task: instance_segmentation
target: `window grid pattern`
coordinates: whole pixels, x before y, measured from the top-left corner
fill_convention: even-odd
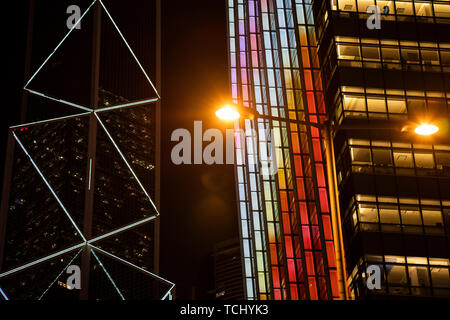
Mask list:
[[[444,73],[450,73],[450,43],[439,43],[390,40],[365,39],[336,37],[336,54],[339,66],[361,68],[382,68],[387,71],[394,70],[412,72],[423,75],[421,79],[425,79],[424,73],[441,74],[443,83]],[[339,124],[344,118],[356,118],[401,119],[417,117],[428,111],[434,114],[449,113],[450,92],[434,91],[402,90],[367,88],[347,88],[347,91],[355,91],[337,97],[335,119]]]
[[[275,225],[279,224],[278,219],[277,207],[277,194],[268,192],[265,196],[261,191],[260,186],[268,183],[272,188],[276,188],[274,179],[267,174],[261,174],[256,164],[261,161],[263,170],[267,170],[269,159],[263,154],[269,154],[271,142],[269,136],[270,130],[267,122],[257,120],[258,131],[252,132],[254,121],[245,121],[246,141],[247,153],[243,153],[248,157],[249,193],[248,197],[251,201],[251,206],[246,208],[251,212],[253,219],[249,219],[252,223],[252,236],[255,242],[256,269],[253,274],[258,278],[255,288],[260,299],[270,299],[270,277],[267,253],[267,237],[265,229],[266,219],[263,209],[263,201],[264,195],[272,205],[265,204],[270,210],[270,218],[275,220]],[[263,64],[263,59],[261,47],[261,35],[259,27],[259,19],[256,0],[246,3],[238,1],[238,13],[243,17],[239,19],[239,41],[237,45],[240,50],[240,79],[242,83],[242,88],[246,93],[242,94],[243,106],[254,107],[256,101],[256,107],[260,113],[267,113],[267,86],[265,70],[259,66]],[[261,152],[262,156],[259,160],[258,147],[267,152]],[[243,46],[247,46],[250,50],[245,51]],[[245,64],[249,68],[241,68]],[[256,90],[249,90],[250,86]],[[240,99],[235,99],[236,104]],[[279,243],[279,239],[275,243]]]
[[[369,275],[366,271],[369,265],[377,265],[381,271],[381,290],[371,290],[371,293],[381,295],[389,294],[411,296],[411,295],[424,297],[429,296],[447,298],[450,294],[449,259],[437,258],[405,256],[385,255],[365,255],[360,260],[353,270],[349,278],[351,289],[352,297],[355,298],[366,295],[367,288],[365,284]]]
[[[425,113],[434,114],[448,114],[450,109],[450,92],[446,93],[433,91],[403,90],[393,90],[377,88],[347,87],[340,87],[339,93],[336,97],[334,105],[336,105],[335,118],[337,123],[341,123],[346,118],[359,118],[401,120],[416,120]]]
[[[335,36],[335,43],[338,61],[339,66],[372,68],[391,70],[418,71],[445,72],[450,71],[450,43],[444,42],[422,42],[391,39],[375,39]]]
[[[339,146],[337,164],[341,208],[346,210],[342,218],[349,271],[353,270],[349,279],[354,299],[373,294],[388,295],[408,295],[446,297],[450,296],[450,279],[448,270],[449,246],[449,211],[448,186],[450,148],[444,132],[448,128],[444,123],[440,137],[433,142],[410,135],[399,135],[378,130],[341,131],[336,134],[335,145]],[[326,3],[314,1],[321,52],[322,76],[325,80],[328,110],[334,124],[367,124],[361,118],[377,120],[372,123],[388,124],[386,120],[417,121],[427,114],[431,119],[446,118],[449,114],[448,78],[450,63],[450,49],[448,39],[423,30],[440,30],[450,22],[450,1],[381,1],[332,0]],[[384,276],[381,290],[367,290],[365,270],[369,264],[380,264]],[[366,30],[365,25],[369,16],[366,12],[368,5],[375,5],[390,12],[381,13],[383,31]],[[331,20],[333,27],[326,27]],[[379,254],[378,258],[367,254]]]
[[[345,217],[346,221],[355,229],[355,234],[360,231],[387,232],[392,232],[412,234],[450,234],[450,202],[436,199],[422,199],[404,198],[381,196],[361,195],[357,194],[352,200],[346,212]]]
[[[319,230],[318,226],[301,229],[299,223],[299,214],[298,199],[296,190],[295,171],[291,164],[293,151],[290,130],[286,121],[273,121],[273,128],[275,135],[275,143],[277,150],[277,157],[279,166],[278,179],[284,236],[284,248],[287,259],[287,270],[289,286],[287,296],[291,299],[327,299],[328,295],[324,268],[322,258],[322,248]],[[284,46],[292,48],[291,53],[295,51],[296,45],[293,18],[290,1],[274,1],[273,15],[268,15],[274,20],[277,33],[272,33],[272,37],[264,37],[265,41],[271,40],[270,45],[275,54],[271,56],[279,56],[280,50],[274,51],[280,47],[282,51]],[[284,89],[290,86],[292,82],[289,78],[289,73],[293,74],[296,89],[301,89],[301,80],[299,71],[286,68],[286,58],[275,65],[281,64],[281,78],[284,83]],[[308,251],[302,250],[307,239],[311,245]],[[285,117],[287,116],[286,104],[279,114]],[[315,205],[308,209],[309,214],[315,214]],[[311,276],[307,278],[305,273],[308,269]],[[297,106],[301,110],[305,108],[301,104]],[[293,117],[296,113],[290,112],[289,117]],[[279,298],[275,290],[275,299]],[[315,238],[311,233],[316,231]],[[271,1],[268,9],[272,8]],[[281,92],[286,94],[285,89]]]
[[[444,73],[450,73],[450,42],[427,42],[407,41],[392,39],[372,39],[336,36],[334,39],[335,51],[329,54],[328,63],[336,58],[338,60],[330,63],[342,67],[363,69],[378,68],[383,69],[383,73],[392,72],[412,72],[414,77],[421,76],[419,81],[423,81],[423,87],[427,87],[425,73],[432,73],[441,77],[444,84]],[[387,90],[371,88],[355,88],[356,92],[336,96],[336,103],[334,119],[339,124],[346,118],[406,119],[408,114],[410,118],[418,117],[425,112],[430,112],[434,114],[449,113],[450,92],[432,91],[423,92],[416,90]],[[383,77],[389,77],[386,73]]]
[[[266,152],[271,139],[266,139],[268,128],[262,121],[246,121],[246,129],[257,127],[257,130],[251,132],[251,140],[247,134],[247,146],[249,153],[249,159],[250,173],[250,181],[253,216],[253,223],[255,243],[257,270],[257,277],[258,295],[259,299],[270,299],[270,271],[268,257],[268,252],[266,226],[266,218],[264,214],[264,196],[261,189],[263,182],[261,170],[267,169],[267,159],[260,156],[266,154],[265,152],[259,152],[259,147]],[[260,112],[267,108],[267,98],[264,93],[261,78],[264,80],[264,76],[260,77],[262,71],[259,67],[261,63],[258,58],[261,56],[261,41],[259,29],[257,27],[259,18],[256,1],[250,1],[244,5],[246,17],[245,22],[245,35],[246,43],[249,48],[247,58],[249,68],[247,73],[250,90],[251,100],[248,107],[256,108]],[[261,169],[258,165],[259,162],[266,164]]]
[[[235,145],[236,165],[237,189],[239,205],[241,244],[241,248],[243,263],[243,270],[245,278],[245,291],[247,299],[252,300],[257,298],[256,270],[256,266],[253,235],[251,200],[249,167],[244,164],[247,157],[246,150],[246,132],[237,131],[235,134]],[[232,97],[236,103],[239,99],[248,105],[249,97],[249,93],[247,81],[247,67],[245,35],[245,16],[244,7],[241,0],[240,2],[231,0],[228,3],[228,33],[230,41],[229,45],[230,55],[230,70]],[[239,130],[239,124],[235,127]],[[238,75],[238,71],[243,73]]]
[[[286,299],[290,299],[290,293],[288,287],[289,278],[287,269],[293,266],[288,266],[286,258],[285,234],[286,228],[285,214],[283,204],[285,194],[282,190],[286,190],[285,180],[286,176],[289,172],[283,159],[287,144],[285,122],[271,121],[271,128],[273,132],[275,156],[277,161],[278,169],[275,181],[278,202],[276,203],[277,219],[279,222],[279,230],[273,228],[269,221],[269,238],[276,238],[271,234],[274,229],[279,242],[275,245],[270,243],[270,250],[272,270],[273,288],[273,298],[277,300]],[[278,43],[277,24],[274,2],[271,0],[264,0],[260,2],[261,6],[261,16],[262,18],[260,26],[262,33],[262,42],[264,49],[264,63],[267,80],[268,94],[269,114],[273,117],[286,118],[284,104],[283,85],[280,61],[280,52]]]
[[[280,155],[287,171],[279,175],[280,181],[280,191],[282,198],[281,204],[282,210],[289,285],[289,292],[292,300],[317,299],[317,285],[315,281],[308,280],[307,273],[314,274],[315,267],[311,252],[305,252],[305,242],[310,244],[311,235],[308,222],[303,229],[301,224],[299,200],[297,190],[305,190],[303,179],[297,177],[304,171],[295,167],[295,157],[294,152],[299,148],[298,139],[294,141],[298,134],[294,132],[297,127],[294,121],[298,118],[304,120],[305,118],[300,68],[298,59],[296,33],[295,34],[294,10],[292,6],[292,1],[287,1],[277,1],[276,17],[279,35],[279,44],[281,52],[282,76],[284,84],[284,93],[286,97],[285,109],[289,122],[276,123],[275,127],[280,127],[282,138],[286,142],[283,151]]]
[[[436,1],[408,0],[399,1],[359,0],[330,0],[332,10],[337,10],[347,12],[357,12],[360,14],[367,14],[367,8],[372,5],[377,5],[383,14],[383,19],[392,21],[397,19],[399,21],[405,21],[416,18],[416,20],[421,21],[444,23],[448,23],[447,19],[450,18],[450,2],[447,0]],[[385,7],[387,7],[387,11],[385,14]]]
[[[252,55],[253,65],[258,71],[253,73],[256,107],[259,112],[267,116],[271,114],[272,110],[278,115],[278,101],[274,73],[273,69],[267,70],[265,60],[272,57],[272,52],[268,52],[263,38],[265,37],[264,29],[268,27],[267,3],[255,1],[249,1],[249,13],[253,11],[257,19],[253,20],[250,14],[250,34],[252,48],[258,49],[258,52],[253,51]],[[286,280],[285,271],[285,254],[283,250],[281,224],[279,211],[279,195],[277,192],[277,182],[276,177],[271,175],[267,172],[262,173],[261,178],[264,189],[263,196],[266,221],[271,273],[270,272],[272,292],[270,297],[277,299],[281,298],[281,292],[286,293],[285,286]],[[258,119],[258,137],[260,150],[265,150],[261,155],[261,162],[263,162],[263,170],[269,166],[264,163],[270,159],[262,157],[265,154],[276,157],[272,152],[272,143],[276,154],[277,146],[272,140],[270,120]],[[270,65],[273,65],[273,61],[269,60]],[[276,107],[271,110],[272,106]]]
[[[335,254],[328,197],[327,182],[325,178],[326,166],[321,134],[319,130],[313,127],[291,126],[293,136],[294,156],[297,150],[301,150],[301,155],[296,157],[296,161],[301,161],[304,178],[298,176],[298,188],[299,200],[307,200],[299,202],[302,224],[302,228],[305,228],[306,216],[302,214],[305,210],[305,205],[308,209],[311,237],[313,245],[312,249],[316,270],[314,279],[308,270],[309,288],[314,280],[318,285],[319,292],[311,292],[311,299],[317,297],[323,299],[328,297],[339,298]],[[313,123],[326,122],[326,113],[322,88],[322,82],[317,52],[317,45],[311,1],[302,1],[295,1],[296,9],[295,13],[299,40],[298,49],[298,54],[301,58],[302,70],[304,85],[303,91],[306,119]],[[311,253],[306,250],[307,255]]]
[[[270,291],[267,256],[266,237],[264,230],[265,228],[262,202],[261,183],[259,177],[261,176],[259,170],[258,164],[257,135],[255,131],[246,132],[247,163],[248,171],[250,182],[249,186],[251,207],[251,222],[255,249],[257,280],[256,278],[259,299],[267,299]],[[246,128],[250,128],[252,126],[251,121],[246,120]]]
[[[346,144],[343,154],[339,158],[340,167],[344,170],[349,169],[349,163],[345,159],[347,154],[350,154],[351,167],[351,171],[356,173],[373,174],[394,174],[398,176],[404,175],[409,176],[433,176],[446,177],[450,176],[450,146],[427,144],[420,144],[401,141],[387,141],[356,139],[350,138]]]
[[[317,122],[326,120],[319,68],[317,57],[311,4],[289,0],[268,0],[254,1],[230,0],[228,4],[230,45],[230,73],[233,101],[257,110],[270,118],[245,122],[247,131],[253,125],[257,126],[256,135],[246,135],[246,143],[235,149],[249,163],[236,166],[239,191],[241,231],[243,241],[245,269],[247,280],[252,279],[247,286],[248,298],[299,299],[329,299],[338,297],[335,255],[325,175],[326,165],[324,161],[320,131],[296,125],[296,120]],[[256,163],[265,161],[264,156],[259,159],[258,148],[269,153],[273,142],[278,166],[277,175],[271,176],[260,171]],[[301,18],[297,18],[296,11],[300,11]],[[250,248],[246,256],[245,244]],[[271,272],[267,275],[267,265]],[[301,64],[307,66],[303,71]],[[253,289],[254,295],[248,295]]]

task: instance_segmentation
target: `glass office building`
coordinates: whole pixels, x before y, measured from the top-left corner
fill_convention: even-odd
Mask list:
[[[242,144],[238,142],[236,146],[237,162],[236,173],[243,261],[247,299],[331,299],[340,297],[336,261],[326,175],[326,166],[321,134],[317,128],[298,124],[298,120],[316,123],[324,122],[327,116],[324,101],[314,24],[310,4],[299,1],[255,1],[229,0],[228,5],[228,15],[231,89],[234,102],[257,110],[263,117],[251,121],[245,120],[246,138]],[[259,157],[262,153],[276,158],[278,170],[275,175],[262,171],[258,163],[267,162],[269,157]],[[268,150],[263,153],[256,150]]]
[[[22,110],[22,124],[10,128],[0,221],[0,299],[45,300],[87,299],[94,300],[127,299],[164,299],[171,297],[174,285],[157,276],[159,261],[159,214],[157,208],[159,193],[159,96],[149,78],[159,80],[159,2],[151,1],[144,5],[137,0],[126,4],[112,1],[89,1],[78,1],[81,11],[80,28],[68,28],[65,23],[69,15],[58,15],[71,5],[70,1],[54,1],[53,5],[32,2],[28,41],[26,82]],[[80,267],[80,289],[67,283],[69,275],[66,271],[71,266]],[[136,15],[136,8],[143,7],[146,15]]]
[[[279,171],[273,176],[265,174],[251,160],[236,167],[241,227],[243,263],[246,279],[247,299],[296,299],[450,297],[449,255],[450,241],[450,145],[448,126],[450,86],[450,1],[380,1],[332,0],[328,1],[288,0],[235,1],[229,0],[228,10],[231,88],[234,102],[259,111],[261,118],[253,121],[245,120],[246,129],[257,127],[256,133],[246,135],[246,145],[237,144],[235,151],[248,159],[259,156],[252,151],[274,143]],[[302,122],[324,123],[328,121],[335,129],[332,138],[336,168],[334,177],[326,179],[327,167],[322,131]],[[411,129],[421,121],[436,123],[440,128],[439,134],[426,138],[414,134]],[[367,289],[367,266],[376,265],[381,271],[381,289]],[[379,7],[380,28],[369,28],[367,21],[375,11],[368,9],[371,5]],[[334,179],[339,195],[337,209],[333,209],[332,192],[328,192]],[[344,251],[337,250],[342,240]],[[273,140],[267,131],[274,131]],[[338,221],[338,228],[331,227]]]

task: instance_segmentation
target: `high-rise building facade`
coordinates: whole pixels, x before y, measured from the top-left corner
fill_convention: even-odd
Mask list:
[[[382,297],[450,297],[449,261],[450,149],[448,118],[450,91],[450,41],[449,35],[450,1],[392,1],[228,0],[228,19],[230,78],[233,102],[257,110],[260,116],[253,120],[245,120],[245,142],[236,144],[236,173],[242,254],[247,299],[356,299]],[[441,130],[431,138],[422,138],[412,132],[413,126],[421,121],[437,123]],[[259,149],[272,150],[274,146],[278,171],[274,176],[262,170],[267,159]],[[381,286],[370,291],[366,284],[369,265],[379,269]]]
[[[355,125],[368,130],[342,130],[336,133],[334,140],[340,199],[341,217],[347,258],[348,284],[353,298],[396,297],[450,297],[449,259],[450,255],[450,135],[448,129],[450,93],[450,1],[353,1],[341,0],[337,1],[314,1],[313,10],[315,19],[326,105],[331,122],[338,125]],[[393,127],[413,126],[423,122],[431,122],[440,126],[440,132],[430,137],[422,137],[411,132],[375,129],[387,125]],[[367,269],[369,265],[377,265],[381,271],[381,289],[369,291],[366,285]],[[378,28],[369,27],[373,21],[367,21],[375,11],[368,6],[379,7]]]
[[[299,124],[298,120],[316,123],[325,122],[327,118],[323,95],[314,23],[310,4],[302,1],[283,1],[267,0],[257,1],[229,0],[228,5],[228,18],[230,61],[230,74],[233,102],[257,110],[261,116],[255,120],[245,120],[246,138],[243,144],[236,144],[237,161],[243,165],[236,165],[237,189],[245,280],[246,295],[247,299],[332,299],[344,296],[339,289],[339,277],[336,259],[336,244],[334,240],[326,174],[326,166],[321,133],[317,128]],[[275,175],[260,170],[259,163],[267,161],[267,157],[259,159],[259,154],[269,154],[274,149],[278,170]],[[256,152],[264,149],[268,152]]]
[[[160,82],[160,28],[159,1],[119,3],[112,1],[56,1],[52,4],[30,1],[30,15],[25,82],[22,110],[22,124],[10,129],[0,220],[0,287],[3,299],[167,299],[173,295],[174,284],[157,276],[159,261],[159,96],[157,89]],[[67,280],[71,270],[79,269],[79,286],[74,286]],[[70,16],[79,9],[79,20]],[[135,15],[141,6],[143,14]]]

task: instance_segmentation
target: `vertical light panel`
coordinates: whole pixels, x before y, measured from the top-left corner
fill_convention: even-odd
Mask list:
[[[315,127],[300,125],[298,121],[317,123],[326,121],[319,67],[316,52],[315,34],[310,1],[278,0],[228,0],[228,18],[231,92],[234,103],[257,110],[262,115],[259,119],[242,121],[234,127],[245,131],[236,134],[236,174],[243,264],[247,299],[331,299],[337,297],[336,266],[325,175],[326,165],[323,155],[321,133]],[[268,172],[272,157],[276,158],[277,172]]]
[[[319,298],[325,298],[324,293],[331,290],[329,298],[339,298],[339,293],[337,279],[336,261],[331,223],[330,209],[328,197],[328,189],[326,175],[326,164],[322,142],[323,138],[321,131],[313,127],[309,127],[309,161],[308,165],[313,177],[313,181],[305,185],[307,194],[314,194],[317,218],[311,227],[312,237],[321,239],[320,244],[313,241],[312,248],[317,271],[314,278],[308,274],[308,278],[318,286]],[[311,0],[295,0],[299,43],[298,48],[304,82],[305,110],[306,118],[312,123],[323,123],[327,121],[323,93],[315,30]]]

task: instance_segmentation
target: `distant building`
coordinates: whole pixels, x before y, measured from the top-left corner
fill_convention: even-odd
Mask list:
[[[241,300],[245,299],[244,293],[242,269],[241,259],[240,244],[239,239],[232,239],[223,242],[217,243],[214,248],[213,260],[214,262],[214,271],[215,299],[220,300]]]

